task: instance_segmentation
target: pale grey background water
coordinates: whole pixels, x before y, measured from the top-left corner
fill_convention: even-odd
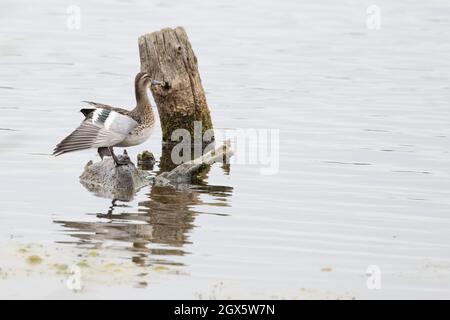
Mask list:
[[[177,298],[222,297],[245,298],[450,298],[450,148],[449,123],[450,109],[450,6],[447,1],[292,1],[49,1],[0,1],[0,238],[2,249],[0,268],[9,275],[0,277],[0,297]],[[96,157],[94,150],[55,158],[48,156],[56,143],[81,122],[81,99],[132,107],[134,102],[132,83],[139,66],[137,39],[142,33],[179,25],[185,27],[198,57],[201,75],[216,128],[280,128],[280,170],[276,175],[262,176],[258,166],[235,165],[228,175],[216,164],[203,185],[185,193],[145,188],[129,203],[118,203],[111,216],[106,216],[112,201],[92,195],[77,182],[85,162]],[[97,281],[95,275],[84,280],[84,290],[75,294],[66,287],[64,277],[42,269],[49,260],[80,261],[88,258],[93,249],[101,263],[136,266],[125,280],[117,281],[114,271]],[[23,261],[27,256],[8,252],[27,245],[39,248],[44,263],[33,267]],[[373,3],[381,8],[382,22],[380,31],[366,28],[366,8]],[[366,286],[366,268],[376,264],[381,270],[382,289],[369,291]],[[66,26],[68,5],[81,7],[81,30],[69,30]],[[159,128],[146,145],[127,150],[134,156],[144,148],[161,153]],[[170,272],[157,272],[155,266],[166,266]]]

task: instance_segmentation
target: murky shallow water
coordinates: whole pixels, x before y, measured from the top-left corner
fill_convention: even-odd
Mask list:
[[[407,5],[378,0],[383,20],[380,30],[368,30],[365,23],[368,1],[319,1],[309,4],[292,1],[186,1],[182,3],[155,1],[77,2],[81,9],[81,30],[66,29],[67,3],[44,1],[32,6],[20,1],[2,1],[0,13],[0,213],[0,297],[128,298],[450,298],[450,169],[449,165],[450,67],[450,8],[445,1],[409,1]],[[177,191],[160,188],[143,188],[131,202],[115,202],[90,194],[77,180],[85,164],[96,156],[93,150],[55,158],[48,155],[56,143],[81,121],[81,99],[126,106],[133,105],[132,79],[139,68],[137,37],[147,31],[184,25],[199,59],[200,70],[216,128],[280,128],[280,171],[274,175],[261,175],[258,165],[232,165],[227,171],[215,164],[200,185]],[[67,288],[71,265],[81,266],[83,290],[76,293]],[[381,269],[381,290],[368,290],[366,271],[371,264]],[[145,146],[127,149],[133,157],[144,148],[161,155],[159,128]]]

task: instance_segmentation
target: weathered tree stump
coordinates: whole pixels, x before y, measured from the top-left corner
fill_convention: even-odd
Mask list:
[[[141,65],[141,71],[149,73],[153,79],[163,80],[166,84],[165,86],[153,86],[151,90],[158,109],[161,125],[163,142],[170,143],[172,132],[177,129],[186,129],[194,138],[194,121],[202,121],[202,135],[208,130],[213,128],[210,114],[198,69],[197,59],[194,53],[185,31],[181,26],[174,29],[166,28],[159,31],[145,34],[139,38],[139,49]]]

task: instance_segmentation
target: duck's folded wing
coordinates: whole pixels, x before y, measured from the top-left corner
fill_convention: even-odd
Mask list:
[[[59,155],[64,153],[92,148],[105,147],[113,146],[123,141],[133,128],[135,128],[138,124],[135,120],[130,117],[111,110],[101,108],[97,108],[93,113],[93,116],[84,120],[79,127],[57,145],[54,151],[53,155]]]

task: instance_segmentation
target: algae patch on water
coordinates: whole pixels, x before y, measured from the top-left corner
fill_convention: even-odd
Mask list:
[[[67,264],[63,264],[55,263],[50,266],[50,267],[56,270],[57,274],[69,274],[69,268]]]
[[[41,263],[42,263],[43,259],[40,256],[36,255],[32,255],[28,256],[26,260],[27,262],[28,263],[32,265],[37,265]]]
[[[81,267],[82,268],[87,268],[91,266],[86,262],[88,261],[84,260],[82,262],[81,260],[78,264],[77,262],[77,266]]]
[[[99,256],[99,252],[97,251],[90,251],[89,254],[90,257],[98,257]]]
[[[153,268],[154,271],[159,272],[169,271],[170,270],[167,266],[159,265],[155,265]]]

